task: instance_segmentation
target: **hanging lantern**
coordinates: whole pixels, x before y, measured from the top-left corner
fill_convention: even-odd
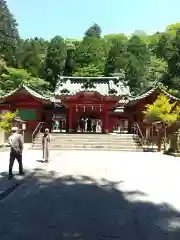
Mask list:
[[[86,108],[84,105],[84,113]]]
[[[92,112],[94,108],[92,105]]]
[[[78,112],[78,108],[76,104],[76,112]]]

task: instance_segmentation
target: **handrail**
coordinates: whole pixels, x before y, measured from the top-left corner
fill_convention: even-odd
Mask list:
[[[39,122],[37,126],[33,132],[32,135],[32,144],[34,140],[37,135],[37,133],[38,135],[41,130],[44,124],[47,124],[44,122]]]
[[[145,137],[144,137],[140,127],[138,123],[136,121],[133,125],[133,133],[138,136],[140,143],[141,141],[142,147],[144,145],[145,141]]]

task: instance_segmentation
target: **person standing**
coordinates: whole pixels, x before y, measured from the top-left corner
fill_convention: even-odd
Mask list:
[[[59,128],[60,132],[62,132],[63,126],[63,119],[60,119],[59,122]]]
[[[79,125],[80,123],[80,126],[81,132],[85,132],[85,121],[83,117],[80,119]]]
[[[87,128],[88,118],[86,117],[84,121],[85,121],[85,132],[87,132]]]
[[[12,171],[15,159],[18,161],[19,167],[19,173],[20,175],[24,175],[23,168],[22,160],[23,142],[23,137],[18,128],[17,127],[13,127],[12,130],[12,134],[9,138],[10,150],[9,167],[9,179],[11,179],[13,178],[13,174]]]
[[[98,117],[97,122],[97,130],[95,131],[100,132],[102,131],[102,126],[101,121]]]
[[[87,131],[90,132],[91,132],[91,127],[92,123],[91,122],[91,118],[88,118],[87,125]]]
[[[97,123],[96,119],[93,119],[92,124],[92,129],[94,133],[96,133],[96,129]]]
[[[43,160],[44,158],[47,163],[49,160],[49,146],[50,142],[49,129],[47,128],[46,127],[45,132],[42,139],[43,156]]]

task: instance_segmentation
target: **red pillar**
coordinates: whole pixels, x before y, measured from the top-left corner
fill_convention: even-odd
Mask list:
[[[162,139],[160,130],[158,130],[158,152],[161,152]]]
[[[104,133],[108,133],[108,108],[105,104],[103,111],[103,116],[104,114],[103,119],[104,117],[103,121],[104,119],[104,125],[103,123],[104,127],[103,125],[104,129],[103,128],[104,132]]]
[[[72,119],[73,115],[72,117],[73,113],[73,109],[72,106],[69,106],[69,114],[68,118],[69,122],[69,132],[72,132],[73,131],[72,124]]]
[[[154,146],[154,128],[153,124],[151,130],[152,144],[152,149]]]

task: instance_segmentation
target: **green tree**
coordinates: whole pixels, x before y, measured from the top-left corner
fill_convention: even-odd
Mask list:
[[[169,25],[166,27],[166,32],[170,33],[170,35],[175,36],[178,29],[179,31],[180,27],[180,22],[177,22],[177,23]]]
[[[92,25],[90,28],[87,29],[85,33],[85,37],[95,37],[100,38],[102,31],[99,25],[97,24]]]
[[[161,39],[162,34],[161,32],[157,32],[153,34],[148,36],[149,39],[148,44],[148,48],[151,53],[155,56],[159,55],[157,53],[157,49],[159,41],[160,37]],[[161,56],[157,56],[160,58],[161,58]]]
[[[113,43],[118,41],[122,43],[122,44],[126,44],[128,40],[128,38],[125,34],[121,33],[117,34],[108,34],[103,36],[105,37],[103,37],[107,44],[108,48],[108,51],[111,47],[111,46]]]
[[[65,64],[67,55],[67,49],[63,38],[59,36],[55,36],[49,43],[48,46],[46,59],[45,64],[45,74],[46,78],[49,82],[52,89],[54,89],[58,80],[60,75],[63,75],[64,71]]]
[[[106,59],[106,54],[104,44],[105,44],[103,39],[94,37],[85,37],[76,49],[75,54],[75,61],[76,61],[74,73],[75,74],[80,71],[79,69],[83,67],[87,67],[89,65],[96,65],[100,72],[104,72],[105,61]]]
[[[129,59],[128,64],[126,70],[126,80],[133,94],[137,94],[141,91],[143,90],[143,86],[147,84],[145,84],[143,83],[143,79],[146,65],[148,64],[150,56],[150,53],[147,46],[138,36],[134,35],[129,40],[127,44],[127,51],[129,54]]]
[[[4,60],[6,61],[8,65],[15,66],[16,64],[16,52],[17,46],[19,39],[19,35],[18,33],[16,19],[15,21],[14,17],[8,8],[7,4],[5,0],[0,0],[0,55],[3,56]]]
[[[74,76],[87,77],[92,77],[103,76],[103,72],[95,65],[91,64],[92,65],[85,66],[80,68],[75,71],[77,72],[74,72]]]
[[[162,94],[158,96],[158,97],[154,102],[153,104],[147,104],[146,106],[146,110],[143,112],[147,121],[151,123],[157,121],[162,121],[170,125],[174,124],[178,119],[179,117],[180,110],[179,106],[176,106],[177,102],[174,101],[172,104],[171,99],[166,96]]]
[[[179,119],[180,113],[180,108],[176,101],[172,102],[172,100],[168,97],[162,94],[158,96],[158,97],[154,102],[153,104],[147,104],[146,107],[145,111],[143,111],[144,115],[144,118],[147,123],[151,123],[159,121],[162,122],[163,125],[170,127],[176,124]],[[171,132],[170,138],[170,142],[171,150],[169,151],[177,151],[178,147],[177,146],[177,135],[175,135],[172,133]],[[166,140],[165,138],[164,144],[165,150],[166,148],[166,143],[165,145]],[[160,145],[159,147],[161,150],[161,141],[159,141]],[[177,125],[176,128],[177,130]]]
[[[37,91],[41,93],[48,94],[49,92],[49,83],[44,80],[40,78],[32,77],[27,71],[23,69],[7,68],[6,67],[6,72],[0,75],[0,88],[3,92],[5,94],[17,88],[21,85],[24,84]]]
[[[105,69],[105,76],[109,76],[115,73],[120,73],[121,71],[126,69],[128,62],[128,57],[127,48],[123,41],[122,42],[119,40],[113,40],[111,46],[106,62]]]
[[[157,42],[156,50],[155,55],[156,53],[157,57],[162,58],[167,61],[169,57],[169,55],[171,55],[172,50],[169,34],[167,33],[162,33],[159,37],[158,41]]]
[[[16,117],[17,113],[10,112],[6,112],[0,115],[1,122],[0,120],[0,130],[2,130],[8,134],[8,136],[11,132],[12,126],[13,126],[13,122],[12,122],[15,117]]]
[[[17,55],[18,63],[18,67],[26,69],[32,76],[36,77],[43,76],[44,67],[45,63],[45,56],[46,58],[48,42],[43,39],[39,38],[33,38],[35,39],[31,39],[21,40],[18,51]]]
[[[146,89],[150,87],[154,87],[152,86],[156,84],[154,83],[159,83],[164,82],[164,78],[167,76],[168,72],[168,65],[166,61],[162,59],[158,58],[154,56],[151,56],[150,59],[149,63],[145,66],[143,79],[142,81],[143,85],[144,83],[143,88]]]
[[[76,48],[75,43],[66,42],[67,52],[67,56],[64,69],[64,75],[67,76],[72,76],[75,66],[75,50]]]

